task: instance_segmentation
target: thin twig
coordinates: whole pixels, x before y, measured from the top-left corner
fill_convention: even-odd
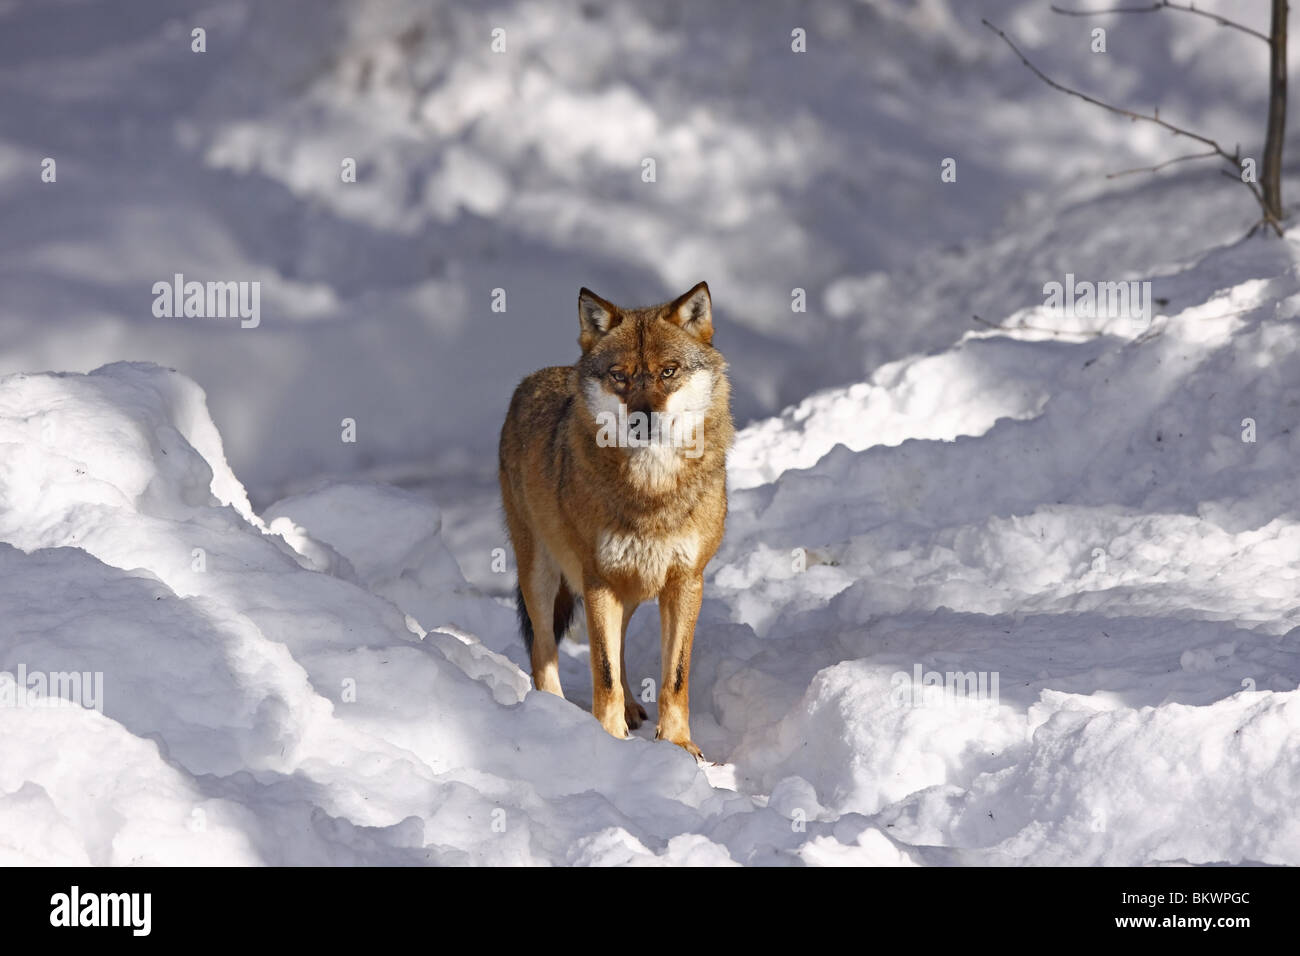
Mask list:
[[[1221,169],[1220,173],[1233,181],[1242,182],[1249,187],[1259,203],[1263,214],[1261,218],[1255,222],[1243,238],[1251,238],[1263,225],[1271,228],[1278,237],[1283,236],[1283,231],[1277,219],[1270,214],[1264,201],[1254,185],[1243,180],[1236,173]]]
[[[1130,341],[1127,345],[1136,346],[1141,345],[1158,337],[1163,333],[1166,327],[1167,323],[1162,323],[1158,325],[1153,322],[1151,326],[1145,331]]]
[[[1151,122],[1164,128],[1177,136],[1186,136],[1210,147],[1216,154],[1235,165],[1239,165],[1239,158],[1225,151],[1216,141],[1209,138],[1177,126],[1159,118],[1157,109],[1156,115],[1146,115],[1111,105],[1054,81],[1033,64],[1004,32],[986,19],[982,19],[982,23],[1001,38],[1030,70],[1044,82],[1053,88],[1114,113],[1131,119]]]
[[[1100,337],[1106,333],[1097,330],[1089,331],[1077,331],[1029,325],[1006,326],[991,322],[977,315],[972,315],[972,319],[976,322],[990,328],[1005,332],[1016,331],[1034,331],[1059,336],[1064,335],[1079,336],[1085,338],[1093,338]]]
[[[1119,14],[1130,13],[1152,13],[1164,9],[1190,13],[1211,19],[1219,25],[1238,30],[1271,44],[1271,39],[1268,35],[1214,13],[1196,8],[1193,4],[1184,5],[1166,0],[1158,0],[1148,6],[1134,7],[1117,7],[1095,10],[1070,10],[1051,5],[1051,10],[1058,14],[1069,16],[1084,17],[1115,13]]]
[[[1239,152],[1229,153],[1213,139],[1168,122],[1159,117],[1158,108],[1152,115],[1144,114],[1112,105],[1056,82],[1036,67],[1004,32],[986,19],[982,17],[981,22],[1004,41],[1026,67],[1045,83],[1052,88],[1113,113],[1133,120],[1149,122],[1161,127],[1176,136],[1184,136],[1208,146],[1218,156],[1240,171],[1241,161]],[[1263,217],[1280,237],[1282,230],[1274,217],[1270,214],[1262,194],[1257,185],[1240,179],[1239,175],[1232,177],[1250,191],[1263,212]]]
[[[1184,161],[1208,158],[1215,158],[1219,155],[1213,151],[1208,151],[1203,153],[1191,154],[1173,158],[1152,166],[1134,168],[1107,174],[1105,178],[1112,179],[1132,174],[1145,172],[1154,173],[1172,164]]]

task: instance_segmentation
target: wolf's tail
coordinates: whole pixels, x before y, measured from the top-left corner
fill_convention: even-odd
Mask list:
[[[566,583],[562,580],[555,598],[553,613],[553,631],[557,645],[567,632],[571,624],[579,602],[568,588]],[[534,634],[531,620],[528,614],[521,587],[516,587],[516,605],[519,624],[526,649],[531,656]]]

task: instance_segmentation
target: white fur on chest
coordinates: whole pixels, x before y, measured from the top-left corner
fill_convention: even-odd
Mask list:
[[[675,481],[683,465],[683,458],[679,449],[662,445],[643,448],[629,449],[627,461],[628,475],[631,481],[642,489],[653,492],[660,492],[670,489]]]
[[[634,574],[644,582],[657,588],[662,584],[671,568],[678,566],[685,568],[693,567],[698,559],[700,542],[697,534],[687,534],[658,538],[604,531],[597,542],[597,560],[600,567],[608,573]]]

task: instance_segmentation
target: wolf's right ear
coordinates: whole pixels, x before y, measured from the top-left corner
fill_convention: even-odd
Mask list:
[[[618,325],[622,320],[622,316],[618,308],[611,303],[596,295],[585,287],[580,290],[578,307],[580,323],[580,334],[579,343],[584,353],[588,351],[606,334]]]

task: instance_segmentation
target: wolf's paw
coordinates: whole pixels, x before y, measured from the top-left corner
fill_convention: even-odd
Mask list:
[[[614,737],[622,739],[629,737],[628,724],[621,710],[616,715],[603,719],[598,719],[605,730]]]
[[[684,742],[678,742],[678,745],[682,747],[689,753],[699,762],[706,762],[699,748],[692,741],[688,740]]]
[[[625,720],[629,730],[636,730],[648,717],[647,711],[637,701],[630,699],[625,699]]]
[[[665,735],[660,731],[656,731],[656,739],[666,740],[679,746],[684,749],[699,761],[704,762],[705,759],[697,745],[687,737],[684,739],[674,739]]]

